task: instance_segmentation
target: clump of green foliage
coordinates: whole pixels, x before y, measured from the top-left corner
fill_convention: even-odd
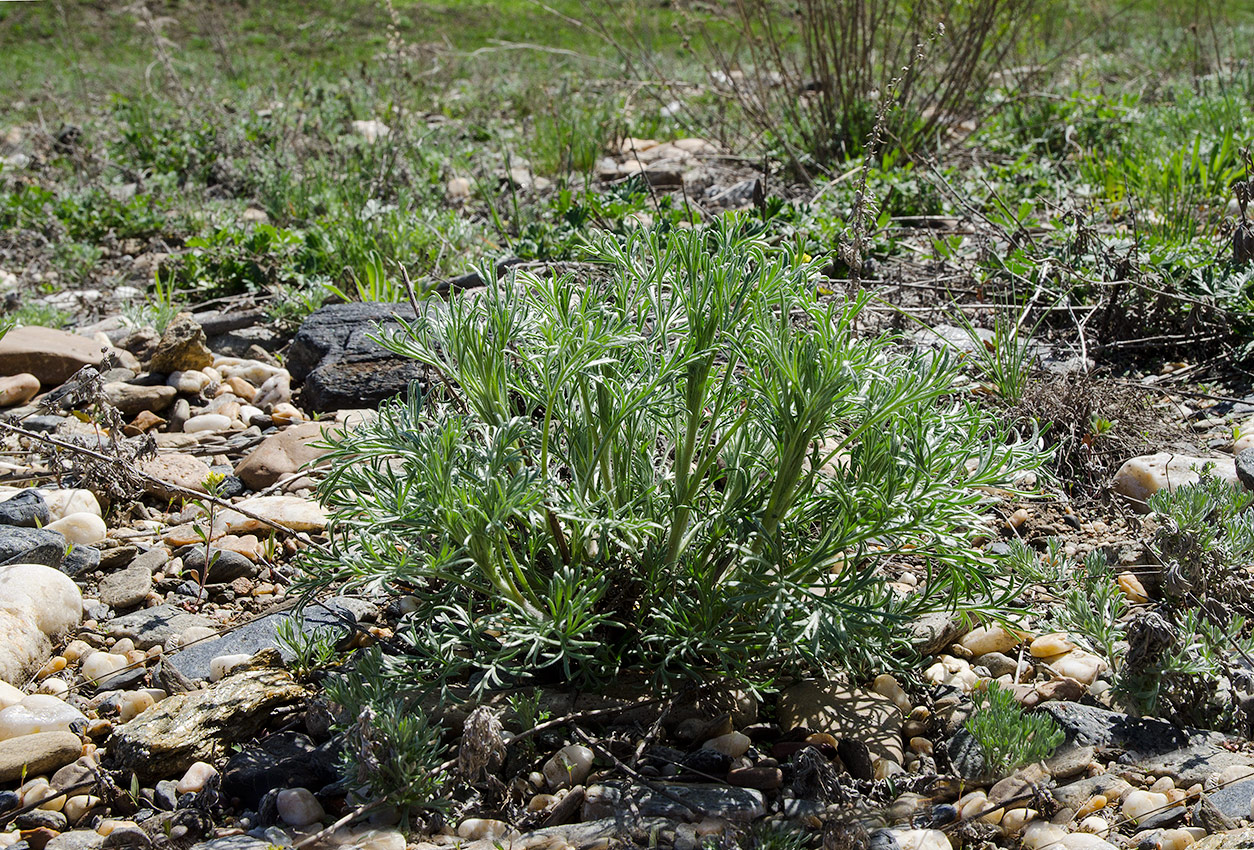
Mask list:
[[[1018,767],[1048,758],[1064,739],[1066,735],[1051,718],[1044,714],[1025,712],[1015,698],[1013,691],[1002,688],[995,680],[984,690],[976,691],[973,697],[976,707],[974,712],[966,722],[966,729],[978,742],[984,755],[986,767],[990,774],[1004,776]]]
[[[923,610],[959,603],[980,607],[1005,603],[1011,592],[965,542],[983,501],[977,487],[1009,483],[1044,460],[1033,434],[1025,440],[953,390],[957,367],[946,356],[903,352],[890,336],[864,338],[853,331],[865,297],[824,303],[815,292],[818,265],[750,238],[731,219],[716,229],[601,241],[594,256],[605,272],[584,283],[568,275],[540,278],[523,272],[499,286],[433,306],[415,323],[380,341],[430,367],[429,393],[384,405],[374,422],[336,440],[320,496],[334,511],[333,550],[309,560],[306,585],[341,583],[410,594],[413,611],[401,636],[413,653],[396,672],[415,687],[463,683],[489,687],[555,679],[596,686],[625,669],[647,671],[661,681],[716,675],[765,679],[782,668],[863,668],[894,648],[893,625]],[[902,600],[889,592],[876,564],[899,556],[922,559],[931,571],[926,591]]]

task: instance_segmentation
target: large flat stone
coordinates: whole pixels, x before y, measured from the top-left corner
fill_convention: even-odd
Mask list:
[[[19,779],[22,775],[31,776],[49,773],[77,759],[81,753],[82,744],[77,735],[69,732],[41,732],[0,741],[0,783],[7,783]]]
[[[280,645],[277,639],[278,627],[286,620],[295,618],[301,631],[308,632],[318,629],[329,629],[335,633],[337,642],[350,634],[356,618],[347,606],[330,599],[323,603],[313,603],[300,614],[290,611],[278,612],[261,617],[223,635],[217,639],[194,644],[168,657],[170,663],[182,674],[193,679],[208,679],[210,672],[210,663],[213,658],[224,655],[253,654],[268,648],[277,648],[286,662],[293,657],[286,647]]]
[[[214,761],[232,745],[249,739],[267,723],[273,710],[306,698],[308,693],[286,671],[278,669],[260,669],[233,674],[204,690],[172,696],[115,729],[107,744],[110,761],[120,769],[137,774],[143,783],[179,775],[196,761]]]
[[[45,387],[53,387],[63,383],[84,366],[99,364],[105,353],[105,347],[88,338],[64,331],[42,327],[24,326],[9,331],[0,342],[0,375],[13,375],[25,372],[35,375]]]
[[[105,624],[110,635],[116,639],[131,638],[140,649],[163,645],[171,638],[194,626],[212,627],[217,624],[207,618],[189,613],[169,604],[163,604],[110,620]]]

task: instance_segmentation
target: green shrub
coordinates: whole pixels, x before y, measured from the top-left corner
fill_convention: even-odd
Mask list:
[[[862,338],[853,329],[866,298],[824,304],[814,291],[819,266],[747,238],[727,222],[719,229],[601,241],[593,257],[605,270],[588,281],[527,274],[429,310],[414,326],[381,339],[387,348],[426,363],[433,375],[429,394],[383,405],[376,421],[337,440],[320,496],[334,510],[333,553],[309,560],[305,583],[371,586],[412,595],[404,675],[410,683],[463,681],[472,674],[480,687],[553,677],[584,684],[604,682],[623,669],[646,671],[662,682],[680,676],[769,677],[779,668],[860,666],[889,652],[895,622],[941,605],[1006,603],[994,569],[975,558],[966,541],[982,504],[979,486],[1005,484],[1044,460],[1035,440],[1022,440],[971,402],[950,394],[957,367],[943,356],[901,352],[889,336]],[[876,564],[901,556],[919,560],[930,571],[925,592],[900,600],[888,591]]]
[[[1011,690],[1004,689],[995,681],[989,683],[988,689],[973,694],[976,710],[966,722],[966,729],[978,742],[984,755],[987,770],[993,775],[1004,776],[1017,768],[1049,757],[1066,736],[1049,715],[1024,712]]]

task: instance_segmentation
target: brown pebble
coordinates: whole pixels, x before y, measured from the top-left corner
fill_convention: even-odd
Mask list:
[[[783,783],[783,772],[777,767],[752,767],[732,770],[727,775],[727,781],[734,786],[764,790],[771,790],[778,789]]]
[[[32,830],[24,830],[20,833],[22,840],[26,842],[30,846],[31,850],[43,850],[50,841],[61,833],[46,827],[40,827]]]

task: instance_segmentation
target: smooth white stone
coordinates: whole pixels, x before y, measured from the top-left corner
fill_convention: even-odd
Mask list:
[[[249,404],[241,405],[238,416],[239,420],[245,424],[249,424],[254,417],[259,416],[263,416],[264,412],[259,408]]]
[[[186,394],[198,394],[211,384],[211,378],[203,372],[196,370],[177,371],[170,374],[167,381],[167,385],[175,388],[178,392]]]
[[[1147,791],[1137,789],[1130,792],[1124,797],[1121,810],[1123,815],[1138,824],[1145,818],[1166,808],[1170,802],[1166,794]]]
[[[82,592],[67,575],[51,567],[31,564],[0,565],[0,610],[7,610],[18,616],[25,616],[45,635],[54,635],[65,631],[79,623],[82,615]]]
[[[39,732],[70,731],[73,724],[86,722],[86,717],[82,712],[53,695],[34,694],[25,697],[19,704],[0,710],[0,740],[5,740]]]
[[[83,661],[80,672],[85,679],[99,682],[111,674],[124,669],[129,663],[127,656],[123,654],[118,654],[101,651],[97,651],[87,656]]]
[[[934,829],[894,829],[890,831],[901,850],[952,850],[952,845],[944,832]]]
[[[209,432],[220,432],[229,429],[232,420],[224,415],[210,413],[193,416],[184,423],[183,430],[186,433]]]
[[[65,695],[69,693],[70,687],[66,681],[57,677],[49,677],[40,683],[36,693],[46,695],[50,695],[63,699]]]
[[[287,375],[290,383],[290,373],[284,368],[265,364],[258,361],[240,358],[219,357],[215,359],[213,367],[225,379],[240,377],[256,387],[261,387],[268,380],[278,375]]]
[[[22,691],[16,687],[4,681],[0,681],[0,710],[20,703],[27,695]]]
[[[325,815],[323,807],[309,790],[304,788],[289,788],[279,792],[276,802],[279,816],[282,821],[290,826],[301,827],[319,822]]]
[[[133,719],[147,709],[155,705],[155,701],[151,695],[143,691],[133,691],[124,695],[119,705],[119,718],[121,723],[126,723]]]
[[[1226,481],[1236,489],[1242,488],[1236,476],[1234,457],[1201,458],[1169,452],[1137,457],[1126,461],[1115,474],[1112,486],[1114,490],[1127,498],[1134,510],[1143,512],[1147,510],[1146,501],[1155,493],[1163,489],[1171,491],[1188,484],[1196,483],[1200,477],[1194,468],[1200,469],[1208,463],[1215,465],[1212,473],[1216,478]]]
[[[1084,833],[1072,833],[1064,838],[1061,844],[1062,850],[1119,850],[1116,846],[1096,835]]]
[[[582,745],[572,744],[561,749],[545,763],[542,770],[549,788],[554,790],[582,784],[591,771],[594,758],[592,750]]]
[[[1063,827],[1044,821],[1034,821],[1025,828],[1021,839],[1021,843],[1025,850],[1046,850],[1056,847],[1068,833]]]
[[[48,490],[42,489],[38,491],[45,501],[49,509],[51,520],[55,521],[75,513],[84,512],[102,516],[102,509],[94,494],[84,489]]]
[[[960,643],[971,652],[973,656],[978,656],[993,652],[1008,653],[1020,644],[1023,639],[1021,635],[1010,631],[999,625],[978,626],[961,639]]]
[[[462,821],[457,828],[457,836],[469,840],[478,840],[485,839],[491,841],[496,841],[508,835],[510,831],[509,825],[499,820],[480,818],[469,818]]]
[[[1093,654],[1079,649],[1075,649],[1059,658],[1049,660],[1049,665],[1061,675],[1073,678],[1086,685],[1091,685],[1106,667],[1104,660]]]
[[[210,661],[210,682],[217,682],[228,674],[234,668],[250,660],[252,656],[246,653],[217,656]]]
[[[218,771],[212,765],[202,761],[198,761],[192,764],[178,781],[176,785],[177,794],[194,793],[201,791],[210,780],[218,775]]]
[[[77,545],[91,545],[105,539],[108,530],[103,518],[88,512],[78,512],[49,523],[46,527],[50,530],[59,532],[65,536],[68,541]]]

